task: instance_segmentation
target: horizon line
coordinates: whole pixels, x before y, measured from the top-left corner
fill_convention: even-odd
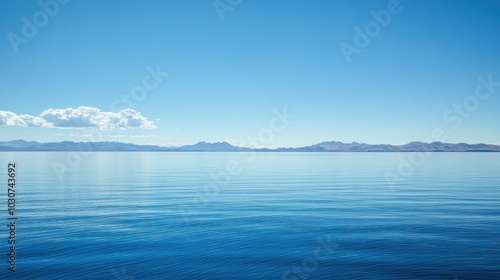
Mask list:
[[[279,149],[294,149],[315,146],[325,143],[330,143],[334,142],[342,144],[349,144],[372,145],[383,145],[398,146],[402,146],[414,143],[430,144],[434,143],[449,144],[457,145],[461,144],[470,145],[486,145],[499,146],[500,148],[500,143],[487,143],[481,142],[477,143],[457,142],[448,142],[434,141],[430,142],[420,141],[412,141],[402,144],[377,143],[375,144],[371,143],[359,142],[355,141],[349,142],[345,142],[334,140],[330,140],[318,142],[314,144],[310,144],[302,146],[290,147],[292,146],[284,147],[285,146],[273,148],[265,147],[253,147],[237,146],[227,141],[222,141],[208,142],[203,140],[196,142],[192,144],[181,144],[169,146],[160,145],[156,144],[139,144],[130,142],[110,141],[74,141],[68,140],[56,142],[55,141],[43,142],[33,140],[17,139],[14,140],[6,141],[0,141],[0,143],[6,143],[18,141],[22,141],[30,143],[33,142],[40,144],[45,144],[52,143],[57,144],[66,142],[77,143],[113,143],[133,145],[140,146],[152,146],[164,148],[178,148],[186,146],[193,146],[199,144],[227,144],[237,148],[252,149],[268,149],[272,150]]]

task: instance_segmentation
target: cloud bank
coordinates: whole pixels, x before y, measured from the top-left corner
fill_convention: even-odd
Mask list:
[[[150,129],[156,128],[154,122],[150,121],[139,112],[129,108],[116,112],[102,112],[99,108],[81,106],[77,108],[55,109],[50,109],[43,111],[39,116],[25,115],[18,115],[12,112],[0,110],[0,126],[13,126],[36,127],[61,128],[92,128],[105,130],[137,128]]]

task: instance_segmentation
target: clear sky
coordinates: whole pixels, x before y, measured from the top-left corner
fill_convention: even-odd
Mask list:
[[[295,116],[286,126],[274,131],[272,140],[260,145],[271,147],[308,145],[330,140],[398,144],[429,139],[434,129],[441,128],[447,136],[447,142],[500,143],[500,1],[429,1],[408,0],[394,1],[218,0],[146,1],[48,0],[36,1],[2,0],[0,8],[0,141],[19,139],[42,141],[85,141],[89,130],[100,130],[104,136],[103,140],[163,145],[191,144],[200,141],[228,141],[235,144],[268,131],[276,111],[286,110]],[[479,76],[493,81],[480,83]]]

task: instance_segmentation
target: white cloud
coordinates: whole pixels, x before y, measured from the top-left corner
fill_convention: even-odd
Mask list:
[[[2,125],[13,126],[34,126],[45,127],[49,125],[42,119],[41,118],[29,115],[18,115],[14,113],[0,110],[0,126]]]
[[[4,125],[11,126],[40,127],[71,128],[93,128],[105,130],[136,128],[151,129],[156,128],[154,122],[150,121],[139,112],[132,109],[125,109],[118,112],[103,112],[97,108],[81,106],[77,108],[55,109],[47,109],[38,116],[26,115],[18,115],[12,112],[4,111],[0,110],[0,126]]]

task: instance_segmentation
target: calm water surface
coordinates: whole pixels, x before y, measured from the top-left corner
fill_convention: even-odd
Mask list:
[[[241,153],[90,153],[77,162],[64,152],[38,152],[4,153],[0,154],[2,182],[6,182],[7,161],[17,162],[17,273],[7,271],[7,228],[2,229],[0,279],[239,279],[500,279],[500,153],[434,153],[405,180],[393,186],[386,184],[385,172],[397,173],[401,158],[409,154],[389,153],[259,153],[254,155]],[[7,216],[6,209],[0,216],[5,224]],[[7,208],[5,191],[3,202],[2,210]]]

